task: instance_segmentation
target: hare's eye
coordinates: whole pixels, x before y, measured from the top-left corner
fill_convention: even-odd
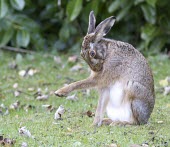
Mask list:
[[[89,53],[91,57],[95,57],[96,53],[94,50],[90,51]]]

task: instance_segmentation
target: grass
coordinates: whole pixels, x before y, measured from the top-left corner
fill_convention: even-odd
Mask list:
[[[15,146],[21,146],[21,142],[27,142],[29,146],[34,147],[40,146],[43,147],[55,147],[60,146],[64,147],[77,146],[85,147],[98,146],[106,146],[115,143],[121,147],[127,147],[133,144],[138,144],[147,143],[151,146],[170,146],[170,96],[164,96],[162,93],[156,92],[156,104],[148,125],[124,127],[115,126],[115,127],[104,126],[97,128],[90,127],[94,119],[83,114],[89,110],[94,112],[97,104],[97,93],[92,90],[88,96],[82,91],[75,92],[79,100],[75,102],[69,101],[64,98],[60,98],[50,95],[49,99],[45,101],[40,101],[36,100],[34,95],[37,91],[37,88],[41,88],[43,92],[51,93],[70,81],[76,81],[84,78],[88,76],[87,66],[84,64],[83,70],[80,72],[71,72],[70,69],[73,65],[67,62],[68,55],[62,55],[61,57],[63,64],[56,64],[53,59],[53,55],[47,54],[36,54],[32,56],[26,55],[21,56],[14,54],[0,51],[0,104],[4,104],[8,109],[10,105],[18,100],[21,106],[15,110],[9,110],[9,114],[4,116],[0,114],[0,134],[5,137],[12,138],[16,140]],[[160,87],[159,81],[170,75],[170,60],[169,60],[163,56],[159,56],[155,57],[149,57],[149,61],[153,71],[155,82],[155,87]],[[66,111],[63,116],[63,120],[57,121],[54,120],[54,115],[55,111],[51,112],[41,107],[45,104],[49,104],[57,108],[61,105],[65,106]],[[29,67],[37,69],[39,72],[31,77],[22,77],[17,73],[21,70],[26,69]],[[19,135],[18,130],[21,126],[25,126],[36,139],[29,138]],[[23,91],[17,98],[13,94],[15,90],[13,87],[14,82],[19,84],[17,90]],[[8,64],[14,61],[17,61],[18,69],[10,69]],[[26,111],[23,109],[22,105],[30,105],[34,107]],[[33,91],[28,91],[30,87],[36,89]]]

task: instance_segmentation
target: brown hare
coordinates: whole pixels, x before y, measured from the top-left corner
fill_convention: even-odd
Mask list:
[[[87,35],[85,36],[82,44],[81,55],[86,62],[89,66],[91,70],[90,76],[86,79],[76,82],[70,84],[56,91],[55,94],[60,97],[65,96],[74,90],[81,89],[93,88],[97,88],[99,93],[99,99],[96,111],[94,120],[93,125],[100,126],[103,124],[107,124],[116,125],[114,124],[125,125],[127,124],[132,125],[139,125],[147,123],[152,111],[154,107],[155,100],[154,87],[154,83],[152,73],[150,68],[146,60],[142,54],[131,45],[127,43],[110,39],[103,38],[109,31],[114,24],[116,18],[112,16],[103,21],[95,28],[95,17],[93,11],[91,11],[89,17],[89,23]],[[108,118],[103,118],[106,111]]]

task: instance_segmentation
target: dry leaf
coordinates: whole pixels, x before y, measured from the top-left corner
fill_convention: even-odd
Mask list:
[[[39,89],[38,87],[37,92],[41,92],[42,91],[40,87]]]
[[[71,128],[67,127],[67,131],[69,132],[73,132],[73,130]]]
[[[3,138],[3,136],[0,136],[0,145],[2,145],[8,147],[9,147],[15,144],[16,141],[13,139],[7,138]]]
[[[61,64],[62,62],[60,57],[58,56],[54,56],[53,60],[54,58],[54,60],[57,64]]]
[[[170,77],[166,77],[166,79],[170,85]]]
[[[18,64],[17,66],[16,62],[12,62],[8,64],[8,67],[11,69],[17,69],[18,68]]]
[[[156,122],[159,124],[162,124],[164,122],[161,120]]]
[[[168,106],[166,107],[170,107],[170,103],[166,105]]]
[[[80,64],[76,64],[78,65],[75,65],[69,70],[73,72],[74,71],[80,71],[82,69],[82,65]]]
[[[55,113],[54,118],[56,120],[60,120],[61,119],[61,115],[64,114],[65,110],[63,106],[61,104]]]
[[[21,70],[20,72],[19,70],[19,75],[22,77],[26,76],[26,70]]]
[[[78,60],[78,56],[76,55],[72,56],[71,55],[68,59],[68,62],[73,63],[77,62]]]
[[[26,137],[32,137],[32,136],[29,130],[27,130],[25,126],[20,128],[19,129],[19,134]]]
[[[17,97],[21,94],[21,92],[17,90],[18,91],[14,91],[14,96]]]
[[[27,68],[27,70],[23,70],[19,71],[19,74],[21,77],[32,76],[36,73],[39,72],[38,70],[30,68]]]
[[[31,91],[29,92],[36,90],[32,87],[30,87],[29,86],[28,91]]]
[[[14,86],[12,87],[16,89],[18,87],[18,83],[14,83],[13,85]]]
[[[76,96],[76,94],[69,96],[66,97],[66,100],[77,101],[78,99]]]
[[[132,144],[134,145],[130,145],[130,147],[141,147],[143,146],[136,144]]]
[[[28,147],[28,144],[26,142],[22,142],[21,147]]]
[[[164,87],[164,94],[165,96],[169,94],[170,94],[170,86],[166,86],[168,87]]]
[[[73,146],[75,147],[82,146],[82,143],[77,141],[73,143]]]
[[[11,104],[9,108],[12,109],[18,109],[20,105],[20,102],[18,101],[14,102],[16,103]]]
[[[113,143],[108,146],[109,147],[118,147],[117,144]]]
[[[159,84],[164,87],[167,86],[168,86],[168,82],[167,78],[163,80],[161,80],[160,79]]]
[[[145,143],[141,145],[143,146],[141,147],[149,147],[149,145]]]
[[[47,110],[51,112],[52,110],[53,112],[54,108],[52,105],[47,105],[49,104],[45,105],[42,105],[42,107],[47,109]]]
[[[96,114],[92,113],[92,111],[88,110],[86,113],[86,114],[88,117],[92,117]]]
[[[46,100],[50,97],[47,95],[40,95],[42,96],[37,96],[36,100],[37,99],[38,100]]]
[[[4,104],[1,104],[0,107],[0,114],[4,115],[8,115],[9,113],[8,108],[6,108]]]
[[[27,73],[29,76],[33,76],[34,74],[38,73],[38,70],[34,69],[29,69]]]
[[[35,106],[28,104],[30,105],[23,105],[21,106],[27,113],[29,109],[35,109]]]

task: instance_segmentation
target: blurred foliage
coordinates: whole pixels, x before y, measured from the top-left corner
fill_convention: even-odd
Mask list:
[[[0,0],[0,47],[7,45],[18,47],[40,50],[50,50],[54,49],[61,50],[65,50],[70,49],[75,50],[79,50],[81,45],[80,45],[83,37],[86,33],[88,24],[88,16],[90,11],[94,10],[98,23],[107,17],[113,15],[117,17],[117,22],[108,36],[116,39],[128,42],[143,51],[153,53],[158,53],[161,51],[166,51],[170,44],[170,21],[169,0],[106,0],[35,0],[37,1],[29,0]]]

